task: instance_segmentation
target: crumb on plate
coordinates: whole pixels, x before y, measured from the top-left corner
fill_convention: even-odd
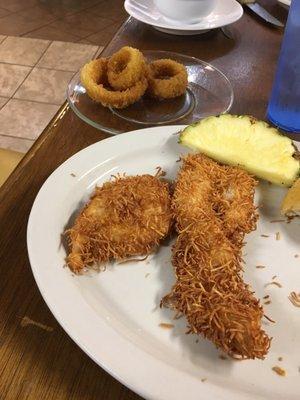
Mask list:
[[[297,293],[293,291],[294,292],[291,292],[289,296],[288,297],[288,298],[294,306],[299,307],[300,307],[300,293]]]
[[[286,371],[280,367],[279,366],[275,366],[273,367],[272,368],[272,369],[277,375],[282,376],[286,376]]]
[[[272,285],[274,285],[280,288],[282,288],[282,286],[279,282],[275,282],[274,281],[270,282],[266,284],[265,283],[265,287]]]
[[[175,326],[173,324],[167,323],[161,323],[160,322],[159,327],[166,329],[171,329]]]

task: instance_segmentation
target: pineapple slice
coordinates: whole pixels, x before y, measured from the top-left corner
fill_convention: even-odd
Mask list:
[[[291,216],[300,215],[300,179],[297,179],[295,183],[293,185],[288,191],[281,205],[281,213],[282,215]]]
[[[258,177],[282,186],[291,186],[298,176],[300,171],[300,163],[294,156],[296,151],[291,139],[282,135],[278,130],[270,126],[265,122],[256,120],[255,118],[248,116],[240,116],[225,114],[217,117],[209,117],[187,127],[181,132],[179,142],[183,145],[199,151],[221,163],[238,166],[255,175]]]

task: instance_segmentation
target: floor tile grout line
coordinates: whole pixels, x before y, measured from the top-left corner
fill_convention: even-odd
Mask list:
[[[52,70],[59,72],[67,72],[75,74],[76,73],[80,70],[77,69],[76,71],[72,70],[61,69],[53,68],[42,66],[40,66],[36,64],[32,66],[28,65],[19,64],[0,61],[0,64],[25,67],[33,69],[35,68],[39,69]],[[92,45],[99,48],[102,47],[104,48],[104,46],[102,46]],[[66,42],[64,43],[68,43],[70,42]],[[1,94],[0,96],[1,98]],[[97,50],[98,52],[98,49]]]
[[[67,99],[65,98],[60,104],[36,100],[25,98],[13,97],[8,100],[15,100],[19,101],[30,102],[34,103],[50,105],[60,107]]]
[[[44,51],[43,51],[41,55],[38,59],[34,66],[30,67],[30,70],[20,84],[15,91],[11,94],[10,99],[12,99],[17,92],[19,88],[20,88],[27,78],[31,73],[35,66],[40,60],[45,53],[51,45],[52,41],[49,41],[49,43],[46,47]]]
[[[38,28],[36,28],[27,32],[24,33],[20,36],[26,35],[30,33],[33,33],[34,31],[48,26],[55,22],[62,20],[63,20],[64,17],[61,18],[59,17],[52,21]],[[65,17],[72,16],[80,13],[83,11],[89,10],[88,9],[93,7],[93,6],[90,7],[86,8],[79,11],[73,12],[75,13],[67,14]],[[84,39],[84,37],[80,37],[77,35],[72,33],[73,36],[80,39]],[[106,19],[108,19],[112,22],[115,22],[109,18]],[[63,32],[68,33],[65,31],[60,31]],[[0,19],[0,23],[1,21],[2,16]],[[33,5],[32,9],[34,7]],[[18,14],[18,12],[15,13]],[[100,1],[99,4],[101,3]],[[19,12],[21,12],[20,10]]]
[[[64,18],[58,18],[42,26],[29,31],[22,34],[21,37],[30,33],[36,32],[35,31],[48,26],[55,22],[64,20],[62,19]],[[64,30],[56,29],[63,33],[68,33],[79,39],[79,40],[84,39],[87,37],[102,31],[103,30],[104,30],[108,27],[101,29],[99,29],[101,30],[93,33],[90,33],[86,36],[82,37],[77,35],[78,34],[71,33]],[[110,22],[115,23],[119,21],[117,21],[112,20],[109,18],[105,18],[108,19]],[[72,16],[76,14],[74,14],[69,15]],[[0,21],[1,23],[1,18]],[[81,10],[83,11],[85,10]],[[80,13],[81,11],[80,12],[77,13]]]
[[[24,78],[15,90],[10,96],[10,100],[12,99],[15,94],[21,86],[25,81],[32,71],[34,67],[31,67],[30,65],[29,70],[25,77]]]
[[[3,7],[0,7],[3,9],[9,13],[10,14],[8,14],[4,16],[0,17],[0,21],[1,23],[1,19],[4,18],[5,18],[11,15],[20,13],[21,12],[26,10],[30,10],[32,8],[36,6],[31,6],[28,8],[17,11],[12,11],[7,9]]]
[[[1,8],[8,12],[10,14],[0,17],[0,21],[1,23],[1,19],[9,16],[15,14],[19,14],[19,15],[23,12],[27,10],[29,10],[37,6],[38,5],[34,5],[17,11],[12,11],[7,9],[7,8],[1,6],[0,8]],[[89,8],[91,8],[96,5],[102,3],[102,1],[98,1],[100,2],[95,3],[95,5],[79,10],[66,14],[66,16],[68,16],[76,14],[81,12]],[[54,19],[60,19],[58,18],[60,17],[56,18]]]
[[[34,68],[50,70],[54,70],[60,72],[67,72],[74,73],[78,72],[78,70],[74,71],[75,70],[69,70],[53,68],[48,67],[40,66],[36,64],[32,65],[28,65],[15,63],[11,63],[3,61],[0,61],[0,64],[10,65],[21,66],[21,67]],[[103,46],[92,45],[95,47],[97,47],[97,49],[95,53],[93,53],[93,57],[100,47],[105,47]],[[69,42],[62,42],[65,43],[71,43]],[[76,44],[78,43],[73,43]]]
[[[14,37],[23,37],[23,35],[25,35],[34,31],[42,28],[46,26],[47,26],[53,22],[57,21],[60,18],[58,18],[44,25],[40,26],[39,27],[29,31],[23,33],[16,36]],[[14,12],[11,14],[18,14],[18,12]],[[0,24],[1,22],[1,18],[5,18],[5,15],[4,17],[0,17]],[[33,20],[32,20],[30,21],[35,21]],[[8,35],[6,36],[11,36],[9,35]],[[20,10],[19,12],[21,12]],[[11,15],[10,13],[9,15]]]
[[[88,39],[88,37],[95,35],[101,32],[106,30],[107,26],[106,28],[103,28],[96,32],[88,35],[84,37],[81,38],[83,39]],[[110,21],[114,23],[112,24],[116,24],[118,23],[119,25],[119,29],[124,21],[123,22],[115,21]],[[116,31],[118,30],[117,28]]]
[[[35,68],[48,70],[52,70],[60,72],[69,72],[74,74],[78,72],[78,70],[74,71],[58,69],[54,68],[47,67],[36,65],[33,67]]]
[[[42,26],[26,32],[22,34],[22,38],[23,36],[24,35],[28,35],[26,34],[33,33],[35,31],[48,26],[52,23],[60,20],[59,18],[46,24]],[[74,36],[79,39],[81,39],[81,37],[80,37],[75,34],[71,34]],[[57,29],[58,30],[62,32],[63,33],[67,33],[67,32]],[[1,19],[0,21],[1,23]]]
[[[0,110],[1,112],[1,110],[8,102],[9,100],[10,102],[11,98],[6,98],[5,96],[6,99],[5,103],[1,105]],[[0,96],[3,97],[4,97],[4,96]]]
[[[1,136],[3,137],[13,138],[15,139],[34,141],[33,142],[37,139],[31,139],[19,136],[16,136],[4,134],[0,134],[0,138]]]

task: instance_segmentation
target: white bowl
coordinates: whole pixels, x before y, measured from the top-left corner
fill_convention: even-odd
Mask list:
[[[159,11],[167,18],[188,23],[194,23],[199,22],[200,19],[205,17],[211,13],[216,5],[216,0],[154,0],[154,3]]]

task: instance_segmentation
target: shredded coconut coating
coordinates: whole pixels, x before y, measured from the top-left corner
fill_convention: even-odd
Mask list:
[[[168,234],[171,227],[172,216],[171,209],[171,200],[169,192],[169,185],[158,177],[149,175],[123,177],[117,176],[113,181],[104,183],[101,187],[97,187],[91,199],[78,216],[73,227],[66,232],[69,239],[70,253],[67,258],[67,263],[71,270],[77,273],[81,273],[88,267],[93,268],[98,265],[105,263],[113,259],[118,260],[124,260],[131,256],[146,255],[152,253],[164,237]]]
[[[241,251],[244,235],[255,229],[257,217],[256,209],[253,203],[254,189],[257,182],[245,172],[235,167],[221,166],[207,157],[197,154],[185,157],[176,182],[172,206],[176,221],[176,226],[179,236],[173,248],[173,264],[176,276],[176,282],[170,294],[164,297],[162,304],[184,314],[188,322],[189,332],[203,335],[230,356],[243,359],[264,358],[270,346],[270,339],[261,327],[261,320],[264,314],[262,307],[242,278]]]

